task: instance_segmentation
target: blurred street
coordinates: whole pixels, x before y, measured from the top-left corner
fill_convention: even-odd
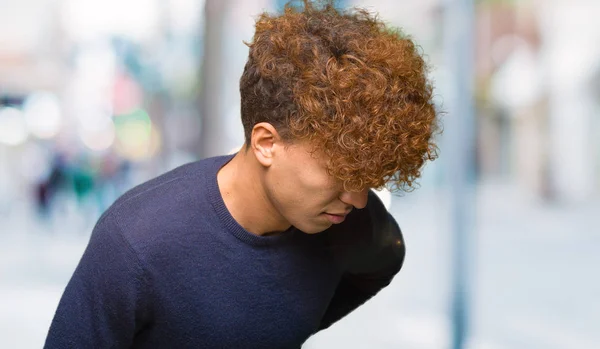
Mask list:
[[[600,245],[600,202],[576,206],[541,204],[512,185],[488,181],[478,188],[476,234],[474,238],[477,254],[474,258],[472,337],[469,347],[473,349],[594,349],[600,342],[600,279],[596,276],[600,258],[596,247]],[[423,189],[393,200],[391,210],[404,231],[408,250],[404,269],[391,285],[365,306],[327,330],[312,337],[305,345],[305,349],[328,348],[383,348],[434,349],[447,348],[449,339],[448,298],[450,284],[448,216],[445,199],[441,193]],[[53,222],[53,229],[48,229],[47,223],[36,222],[28,207],[16,204],[8,221],[4,217],[0,237],[0,348],[39,348],[42,344],[58,300],[85,247],[91,229],[79,215],[66,209],[62,217]]]
[[[437,140],[440,158],[424,166],[418,190],[393,199],[390,210],[403,230],[408,247],[404,268],[392,284],[371,301],[329,329],[310,338],[303,348],[464,349],[454,338],[466,338],[468,349],[600,349],[600,191],[600,44],[600,1],[585,0],[451,1],[338,0],[340,7],[365,7],[414,40],[430,66],[429,74],[444,130]],[[286,0],[133,0],[127,1],[67,0],[5,0],[0,11],[0,349],[41,348],[57,303],[83,252],[98,216],[125,190],[187,162],[235,151],[245,141],[240,112],[240,77],[248,57],[248,41],[252,39],[257,14],[283,9]],[[452,313],[452,303],[466,306],[467,316],[456,310]],[[462,337],[462,319],[467,318],[466,335]],[[476,189],[472,204],[469,190]]]

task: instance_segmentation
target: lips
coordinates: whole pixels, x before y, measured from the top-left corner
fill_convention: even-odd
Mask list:
[[[346,216],[346,214],[336,214],[324,213],[324,214],[329,220],[331,222],[334,224],[338,224],[343,222],[345,220]]]

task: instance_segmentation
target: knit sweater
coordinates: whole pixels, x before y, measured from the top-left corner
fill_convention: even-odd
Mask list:
[[[233,156],[220,156],[184,165],[132,189],[117,200],[98,220],[86,249],[61,298],[46,339],[45,348],[279,348],[299,348],[308,337],[342,318],[388,285],[402,265],[405,253],[404,243],[399,227],[374,193],[370,192],[366,209],[354,209],[343,222],[317,234],[306,234],[293,227],[278,235],[260,236],[250,233],[237,223],[224,204],[217,182],[217,173]]]

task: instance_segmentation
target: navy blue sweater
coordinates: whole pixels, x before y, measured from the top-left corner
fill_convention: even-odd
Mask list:
[[[221,156],[185,165],[134,188],[116,201],[99,219],[86,249],[63,294],[46,339],[45,348],[299,348],[308,337],[338,320],[359,306],[388,284],[402,266],[405,252],[403,239],[397,225],[374,194],[370,193],[366,209],[352,211],[344,222],[318,234],[305,234],[292,227],[280,235],[261,237],[244,230],[230,215],[219,192],[216,173],[232,156]]]

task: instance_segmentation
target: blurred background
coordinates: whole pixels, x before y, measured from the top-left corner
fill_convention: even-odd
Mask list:
[[[440,159],[425,166],[420,189],[391,199],[389,208],[404,231],[408,252],[403,271],[375,299],[327,330],[310,338],[303,348],[458,348],[456,337],[463,337],[463,348],[583,349],[600,347],[600,253],[600,111],[600,2],[593,0],[404,0],[345,0],[340,6],[361,6],[379,12],[382,19],[412,35],[428,59],[446,131],[440,138]],[[0,348],[41,348],[59,299],[85,247],[96,219],[119,195],[135,185],[189,161],[230,152],[244,142],[240,119],[238,83],[249,49],[241,42],[251,40],[255,15],[282,8],[283,0],[0,0]]]

